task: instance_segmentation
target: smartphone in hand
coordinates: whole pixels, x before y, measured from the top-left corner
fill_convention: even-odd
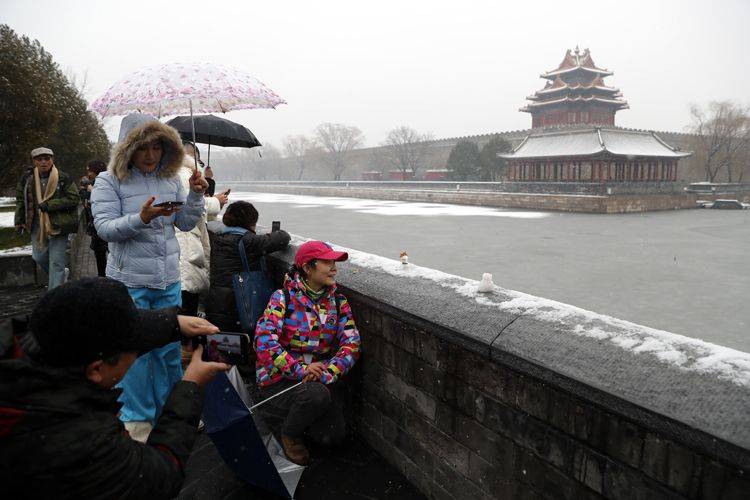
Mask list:
[[[273,221],[272,224],[271,231],[274,232],[279,231],[280,229],[280,221]]]
[[[152,205],[154,207],[163,208],[161,207],[169,208],[173,208],[178,207],[184,204],[184,202],[176,201],[164,201],[166,202],[162,202]]]
[[[195,347],[199,344],[204,346],[202,360],[207,361],[220,362],[232,365],[244,364],[245,365],[249,364],[250,356],[250,340],[249,335],[241,333],[227,332],[220,332],[209,336],[201,336],[193,338],[193,346]]]

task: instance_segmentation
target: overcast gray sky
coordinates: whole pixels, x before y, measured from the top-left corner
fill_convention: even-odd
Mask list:
[[[750,0],[682,1],[449,1],[283,1],[268,2],[224,1],[44,1],[0,0],[0,20],[20,33],[39,40],[61,66],[80,75],[88,71],[88,96],[92,101],[118,79],[143,66],[170,62],[207,61],[241,67],[257,77],[289,102],[275,110],[237,111],[226,116],[251,128],[262,141],[280,145],[285,134],[309,134],[317,124],[328,121],[356,125],[365,133],[367,146],[380,144],[389,129],[404,124],[440,138],[530,127],[530,115],[518,111],[527,96],[544,85],[538,74],[556,68],[568,47],[589,47],[596,64],[615,73],[604,82],[620,88],[631,109],[617,113],[618,126],[680,131],[689,123],[689,104],[728,99],[748,103],[750,68],[747,59]],[[120,119],[107,119],[107,130],[116,130]]]

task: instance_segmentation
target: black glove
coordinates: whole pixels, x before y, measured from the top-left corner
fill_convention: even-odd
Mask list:
[[[46,213],[48,210],[48,206],[47,202],[43,202],[39,204],[39,210]]]

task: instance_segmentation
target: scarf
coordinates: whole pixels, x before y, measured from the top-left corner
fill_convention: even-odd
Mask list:
[[[45,191],[43,196],[41,190],[41,181],[38,168],[34,168],[34,174],[35,196],[38,205],[52,198],[57,188],[58,182],[58,169],[53,165],[51,169]],[[37,236],[37,241],[39,248],[46,248],[48,237],[55,234],[60,231],[53,232],[50,218],[48,213],[39,210],[39,230]]]
[[[300,279],[305,288],[305,292],[313,301],[317,303],[327,292],[327,287],[324,287],[317,291],[313,290],[309,284],[304,278],[300,277]]]

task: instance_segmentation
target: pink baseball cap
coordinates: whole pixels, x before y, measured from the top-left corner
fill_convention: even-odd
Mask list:
[[[295,264],[299,269],[311,260],[316,259],[340,261],[346,261],[348,258],[348,253],[344,252],[336,251],[327,243],[320,241],[308,241],[299,247],[295,256]]]

